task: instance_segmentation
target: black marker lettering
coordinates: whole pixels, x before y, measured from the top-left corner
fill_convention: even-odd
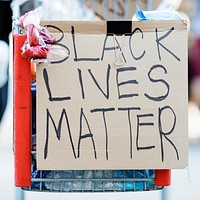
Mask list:
[[[57,44],[54,44],[54,47],[56,45],[64,48],[65,49],[66,57],[63,58],[63,59],[55,61],[52,61],[49,63],[54,64],[59,64],[65,61],[69,58],[70,54],[70,51],[68,47],[63,44],[59,43],[55,43]]]
[[[137,131],[136,142],[136,146],[138,151],[143,150],[147,150],[155,148],[155,147],[154,145],[148,146],[139,146],[139,139],[140,131],[140,127],[145,126],[154,126],[154,123],[150,122],[140,122],[140,118],[153,117],[153,114],[145,114],[141,115],[137,115]]]
[[[179,160],[179,154],[177,149],[173,142],[166,136],[168,136],[174,131],[176,124],[176,115],[172,108],[169,106],[165,106],[161,108],[159,108],[158,119],[158,126],[160,135],[161,145],[161,153],[162,163],[164,160],[164,152],[163,137],[171,144],[175,151],[176,152],[177,160]],[[162,115],[165,110],[170,110],[173,115],[173,122],[171,130],[167,132],[163,132],[162,123]]]
[[[52,97],[52,95],[50,87],[49,79],[48,74],[46,68],[44,68],[43,71],[43,76],[45,83],[46,88],[49,96],[49,100],[52,102],[53,101],[60,101],[69,100],[72,98],[70,96],[64,97]]]
[[[80,117],[80,130],[78,144],[78,153],[77,157],[80,158],[80,150],[81,140],[89,138],[91,138],[92,143],[94,152],[94,156],[96,160],[97,158],[95,144],[92,132],[91,133],[91,129],[87,119],[83,111],[83,108],[81,108]],[[88,129],[88,133],[83,135],[82,136],[83,123],[83,119],[84,119]]]
[[[74,57],[75,55],[74,60],[74,61],[78,62],[79,61],[98,61],[101,59],[99,58],[78,58],[77,50],[76,45],[76,39],[75,35],[74,26],[72,26],[71,29],[72,38],[74,51]]]
[[[129,49],[130,47],[131,54],[135,60],[139,60],[143,58],[146,52],[145,49],[141,54],[141,55],[137,57],[133,54],[132,45],[133,41],[132,43],[132,38],[136,31],[138,31],[142,34],[141,35],[142,40],[144,36],[142,30],[139,28],[138,28],[134,29],[134,31],[132,33],[132,34],[129,39]],[[139,47],[135,45],[136,49],[137,48]]]
[[[170,86],[165,80],[161,79],[155,79],[151,78],[151,74],[154,70],[159,69],[159,68],[163,70],[166,75],[167,73],[167,72],[166,68],[162,65],[157,64],[153,66],[152,66],[149,72],[148,73],[148,78],[149,78],[151,82],[155,83],[160,82],[164,84],[166,86],[167,90],[165,95],[154,97],[147,94],[146,93],[144,94],[146,98],[150,99],[148,100],[157,101],[161,101],[165,99],[166,99],[169,94]]]
[[[103,60],[104,56],[105,50],[110,50],[108,51],[113,50],[120,48],[117,46],[116,48],[114,47],[106,47],[106,45],[108,37],[107,34],[104,40],[104,43],[102,53],[101,60]]]
[[[108,112],[113,111],[116,109],[114,108],[100,108],[98,109],[99,108],[91,110],[91,113],[100,112],[104,113],[103,114],[103,119],[105,130],[105,134],[106,138],[105,136],[106,142],[106,159],[108,160],[109,159],[108,148],[109,143],[108,138],[108,131],[107,126],[105,113]]]
[[[123,51],[116,37],[115,36],[115,40],[117,44],[117,48],[118,46],[121,52],[120,53],[122,56],[125,64],[126,62],[126,61],[125,57],[123,53]],[[124,36],[123,35],[123,37],[124,37]],[[123,44],[122,43],[122,45],[123,45]]]
[[[91,69],[88,69],[88,71],[92,78],[94,82],[97,87],[108,100],[109,98],[109,86],[110,72],[111,68],[109,63],[108,65],[106,79],[106,93],[103,91],[96,79],[91,71]]]
[[[44,27],[51,28],[55,29],[61,33],[61,37],[60,38],[56,40],[56,44],[57,43],[61,42],[64,37],[64,34],[62,30],[56,26],[52,25],[44,25]]]
[[[58,39],[57,39],[55,44],[52,45],[56,46],[54,45],[60,46],[64,48],[66,52],[66,58],[65,56],[62,60],[52,61],[49,63],[53,64],[57,64],[61,63],[65,61],[69,58],[70,52],[69,48],[63,44],[61,43],[60,43],[63,39],[64,38],[64,34],[62,30],[59,28],[53,25],[45,25],[45,27],[49,28],[49,27],[57,30],[61,33],[61,37]]]
[[[133,156],[133,136],[132,132],[131,119],[131,112],[130,114],[131,110],[141,110],[140,107],[129,107],[127,108],[118,108],[119,111],[128,111],[127,113],[128,117],[129,129],[130,131],[129,132],[130,136],[129,134],[130,142],[130,157],[132,160]]]
[[[112,41],[114,36],[115,35],[108,35],[110,36],[106,35],[104,42],[102,53],[101,60],[105,59],[104,58],[104,55],[105,51],[117,51],[115,50],[120,49],[124,62],[126,63],[126,60],[124,54],[120,45],[116,37],[114,39],[115,39],[114,42],[116,41],[117,45],[115,45],[111,47],[106,47],[106,42],[107,44],[108,37],[112,39]]]
[[[82,98],[85,99],[85,95],[84,90],[82,78],[82,73],[80,69],[78,69],[79,81],[81,89]]]
[[[122,68],[115,69],[117,70],[116,77],[117,86],[118,92],[118,97],[119,99],[124,98],[128,98],[136,96],[138,96],[138,94],[137,93],[121,94],[120,87],[123,86],[130,84],[137,84],[139,83],[135,80],[131,80],[120,82],[119,81],[119,77],[120,73],[126,73],[124,72],[130,73],[130,71],[135,71],[136,69],[136,67],[126,67]]]
[[[61,132],[63,119],[65,116],[65,118],[67,125],[69,136],[70,141],[72,150],[73,152],[74,158],[76,158],[75,150],[72,138],[72,136],[70,128],[69,120],[65,109],[63,109],[60,117],[59,122],[57,128],[55,122],[49,111],[49,109],[46,109],[46,117],[47,115],[46,124],[46,139],[44,151],[44,159],[46,159],[48,155],[48,149],[49,133],[49,129],[50,123],[49,125],[49,120],[50,118],[53,125],[54,129],[55,130],[57,139],[60,140],[61,136]]]
[[[174,27],[172,27],[166,34],[160,37],[158,35],[158,31],[156,27],[156,38],[157,48],[159,59],[160,61],[161,59],[160,46],[173,56],[176,60],[180,61],[180,58],[177,56],[165,46],[161,43],[161,41],[170,35],[174,29]]]

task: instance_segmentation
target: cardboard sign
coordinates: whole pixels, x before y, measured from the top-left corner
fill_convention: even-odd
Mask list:
[[[55,57],[50,64],[40,63],[37,67],[37,163],[38,169],[49,169],[53,170],[70,169],[158,169],[183,168],[187,166],[188,139],[187,126],[187,98],[188,94],[187,85],[187,26],[185,21],[153,21],[133,22],[129,21],[113,22],[105,22],[46,22],[50,31],[57,37],[57,45],[66,50],[69,54],[65,58]]]

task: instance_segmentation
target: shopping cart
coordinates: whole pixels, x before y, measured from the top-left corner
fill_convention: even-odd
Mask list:
[[[154,170],[150,169],[140,170],[80,170],[37,170],[35,160],[36,151],[31,149],[31,134],[35,125],[34,123],[33,114],[35,107],[35,99],[36,89],[35,85],[31,85],[30,72],[30,62],[20,56],[21,52],[20,46],[22,46],[26,36],[19,27],[17,20],[14,20],[13,28],[14,48],[14,144],[15,166],[15,186],[24,188],[22,190],[33,191],[70,192],[112,192],[142,191],[159,190],[166,186],[170,185],[170,170]],[[153,1],[132,1],[126,0],[122,1],[118,0],[109,1],[105,0],[101,1],[95,1],[85,0],[85,4],[89,5],[102,19],[131,18],[135,10],[130,11],[130,5],[135,8],[136,3],[146,10],[153,9]]]

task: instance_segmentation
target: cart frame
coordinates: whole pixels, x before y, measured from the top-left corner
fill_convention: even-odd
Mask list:
[[[13,26],[13,38],[14,46],[13,44],[14,66],[14,145],[15,167],[15,184],[17,187],[21,187],[25,190],[30,191],[40,191],[71,192],[101,192],[112,191],[114,192],[119,191],[123,192],[130,191],[137,191],[136,183],[140,183],[143,185],[141,190],[144,191],[161,189],[165,186],[169,186],[171,181],[171,170],[167,169],[158,170],[160,169],[153,170],[154,174],[150,178],[146,176],[146,170],[132,170],[132,177],[126,177],[126,172],[129,170],[123,170],[122,177],[116,177],[113,175],[114,169],[112,172],[110,177],[103,176],[99,177],[95,177],[96,170],[92,170],[92,178],[85,178],[84,175],[87,171],[83,171],[83,176],[77,178],[74,174],[69,178],[66,178],[62,175],[56,179],[54,175],[55,171],[51,171],[49,176],[44,176],[45,171],[36,171],[38,175],[34,177],[32,171],[32,158],[36,152],[31,150],[31,126],[32,128],[31,115],[32,99],[30,62],[21,56],[21,47],[26,39],[26,35],[22,33],[19,27],[18,21],[14,19]],[[103,13],[105,19],[107,16],[106,6],[107,0],[104,0],[102,4],[104,9]],[[102,181],[102,188],[97,190],[95,188],[95,184]],[[152,0],[149,0],[147,6],[148,10],[152,9]],[[133,185],[132,189],[128,190],[125,185],[131,182]],[[108,183],[112,183],[112,189],[107,190],[105,186]],[[74,189],[74,183],[78,182],[80,183],[79,189]],[[92,183],[90,189],[85,189],[85,183]],[[70,188],[66,191],[64,187],[66,183],[71,184]],[[120,190],[115,187],[120,183],[124,186]],[[116,9],[118,5],[118,0],[114,1],[114,9]],[[139,171],[143,174],[142,178],[135,175]],[[124,0],[125,6],[127,6],[129,2],[128,0]],[[153,181],[154,184],[149,187],[148,183]],[[125,12],[124,16],[125,18],[130,14]],[[103,175],[108,170],[102,170]],[[63,174],[65,171],[60,171],[59,173]],[[94,0],[92,6],[95,6]],[[44,186],[48,184],[48,187]],[[116,17],[114,13],[114,18]]]

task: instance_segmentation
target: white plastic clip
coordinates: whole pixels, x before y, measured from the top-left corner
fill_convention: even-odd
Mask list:
[[[119,45],[119,52],[117,55],[117,49],[116,44],[117,38],[116,40],[116,35],[114,34],[113,38],[114,42],[115,54],[115,61],[114,59],[113,64],[117,66],[121,66],[125,64],[125,61],[123,57],[123,51],[125,38],[125,34],[123,34],[122,41],[122,49]]]

